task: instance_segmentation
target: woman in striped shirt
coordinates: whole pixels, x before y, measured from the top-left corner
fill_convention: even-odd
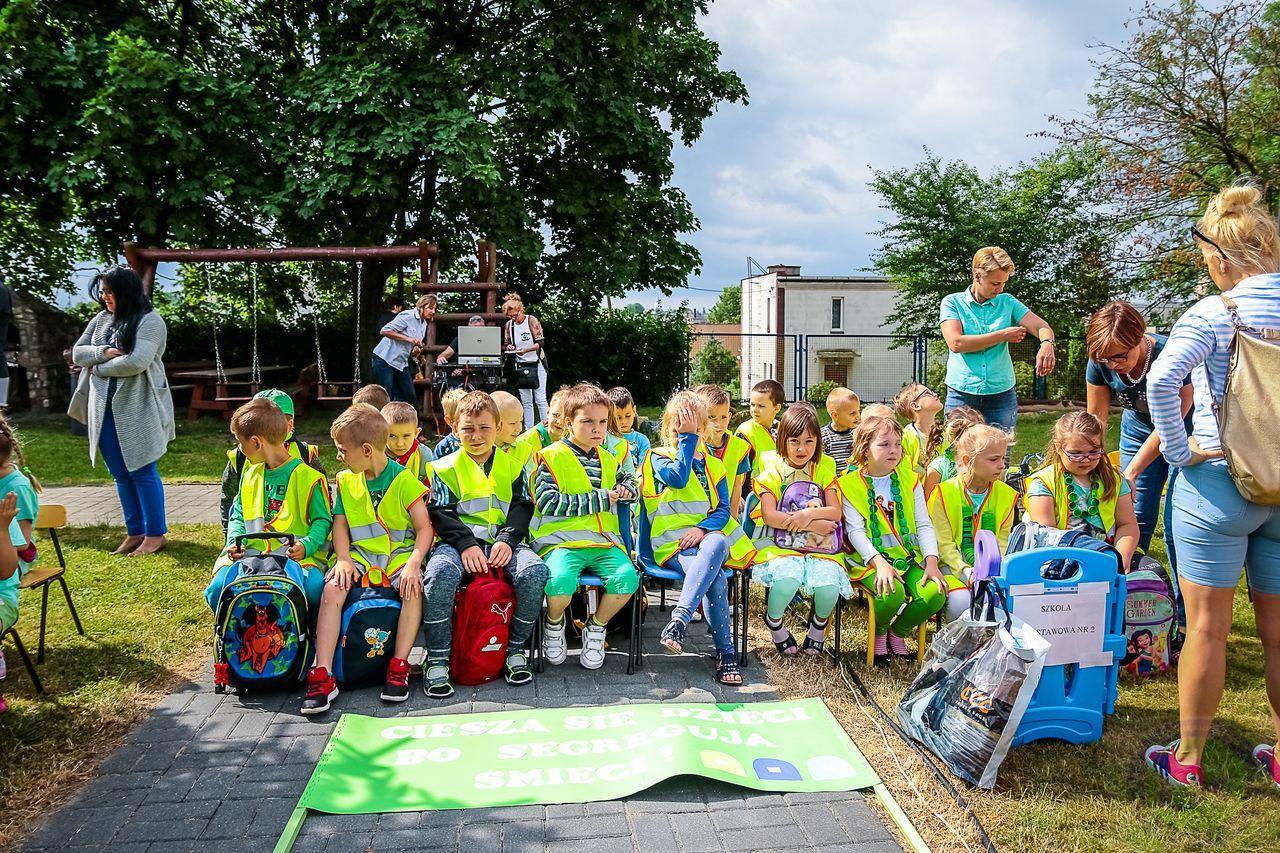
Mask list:
[[[1241,497],[1224,460],[1214,406],[1223,399],[1234,326],[1222,299],[1215,295],[1202,299],[1177,321],[1163,350],[1151,368],[1147,384],[1149,408],[1167,463],[1182,470],[1172,491],[1173,525],[1181,587],[1186,603],[1188,634],[1179,662],[1180,740],[1148,748],[1147,763],[1174,786],[1202,785],[1201,757],[1224,687],[1227,639],[1232,625],[1232,607],[1243,564],[1249,580],[1258,632],[1264,650],[1267,687],[1273,725],[1280,741],[1280,508],[1252,503]],[[1280,329],[1280,242],[1276,222],[1264,206],[1261,193],[1251,186],[1232,186],[1215,195],[1192,234],[1215,285],[1232,296],[1243,324],[1262,329]],[[1188,372],[1194,385],[1193,437],[1183,430],[1180,389]],[[1280,780],[1273,743],[1255,747],[1252,756],[1278,788]]]

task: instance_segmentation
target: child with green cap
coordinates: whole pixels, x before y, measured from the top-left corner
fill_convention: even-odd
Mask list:
[[[321,473],[325,473],[320,461],[319,448],[293,437],[295,409],[291,397],[281,389],[265,389],[254,395],[254,399],[265,399],[275,404],[287,418],[289,436],[285,443],[291,457],[299,459]],[[237,447],[227,451],[228,462],[222,476],[220,515],[225,532],[231,507],[239,491],[240,480],[246,461],[244,454]]]

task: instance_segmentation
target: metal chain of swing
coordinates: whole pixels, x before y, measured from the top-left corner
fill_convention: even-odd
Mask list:
[[[220,323],[218,317],[218,310],[209,272],[205,268],[204,275],[206,287],[206,297],[213,320],[213,344],[215,360],[215,371],[218,385],[225,385],[227,380],[223,361],[221,356],[219,340]]]
[[[255,386],[261,385],[261,376],[259,354],[258,327],[258,287],[257,264],[251,264],[252,298],[251,312],[252,316],[252,346],[251,383]]]
[[[355,347],[353,377],[353,393],[361,384],[361,369],[360,344],[362,297],[362,280],[363,260],[356,260],[357,274],[356,289],[355,340]]]
[[[319,323],[319,314],[320,294],[316,283],[314,269],[308,265],[307,270],[308,287],[307,298],[311,306],[311,312],[313,323],[317,369],[317,381],[321,395],[327,393],[328,377],[323,355]]]

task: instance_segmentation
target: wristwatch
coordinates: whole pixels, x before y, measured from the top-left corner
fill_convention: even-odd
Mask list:
[[[1040,342],[1041,345],[1048,344],[1056,347],[1056,343],[1055,339],[1052,338],[1048,339],[1042,339]]]

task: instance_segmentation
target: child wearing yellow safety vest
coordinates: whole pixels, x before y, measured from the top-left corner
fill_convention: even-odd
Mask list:
[[[271,552],[285,554],[306,569],[304,591],[313,608],[319,602],[323,583],[323,573],[328,557],[332,513],[325,476],[291,455],[285,443],[289,434],[289,421],[276,403],[266,399],[253,399],[240,407],[232,416],[230,429],[246,462],[229,515],[225,546],[214,566],[214,575],[204,594],[211,610],[215,610],[222,590],[228,581],[237,561],[247,555],[263,553],[264,547]],[[294,534],[295,543],[287,547],[275,540],[247,540],[242,548],[236,545],[237,536],[263,532]]]
[[[894,397],[894,409],[897,416],[906,420],[907,424],[903,431],[903,444],[904,458],[920,477],[924,476],[928,463],[938,451],[941,438],[941,427],[936,418],[943,408],[943,402],[937,393],[920,383],[909,383]]]
[[[498,420],[495,435],[494,446],[510,455],[513,447],[523,431],[523,407],[519,398],[505,391],[493,391],[490,396],[498,411]]]
[[[940,483],[928,498],[929,511],[936,535],[940,560],[947,586],[947,620],[952,621],[968,610],[972,600],[970,588],[975,556],[975,538],[979,530],[987,530],[996,536],[1001,554],[1005,552],[1016,515],[1018,493],[1002,480],[1009,443],[1009,434],[997,428],[980,424],[967,429],[954,447],[958,469],[957,475]]]
[[[633,471],[638,471],[651,447],[651,442],[645,434],[635,429],[637,412],[633,396],[627,388],[617,385],[606,392],[614,406],[615,419],[610,432],[625,441],[628,447]]]
[[[580,664],[587,669],[599,669],[605,660],[605,625],[628,601],[639,586],[639,576],[622,544],[617,503],[635,501],[638,491],[634,476],[626,475],[615,456],[603,448],[612,403],[599,387],[584,382],[566,391],[562,399],[562,413],[567,435],[534,455],[531,479],[534,493],[535,512],[530,532],[532,544],[548,565],[547,614],[543,630],[543,653],[548,664],[559,665],[567,659],[565,612],[585,570],[603,581],[604,594],[584,629]]]
[[[255,399],[265,399],[276,404],[287,418],[288,426],[288,436],[284,442],[289,455],[302,461],[323,474],[324,469],[320,461],[319,448],[294,437],[295,420],[295,407],[288,394],[278,389],[264,389],[255,395]],[[232,504],[238,492],[240,479],[247,460],[237,446],[227,451],[228,462],[222,475],[221,488],[220,517],[225,531]]]
[[[430,466],[434,456],[432,449],[420,441],[419,411],[410,403],[392,401],[382,408],[381,413],[388,426],[386,449],[387,456],[406,469],[425,485],[430,486]]]
[[[889,666],[893,657],[911,657],[905,641],[921,623],[945,607],[947,585],[939,567],[937,546],[919,475],[902,457],[902,429],[894,417],[864,416],[855,433],[849,471],[839,481],[845,524],[849,539],[862,565],[851,565],[849,573],[871,593],[875,620],[874,659],[877,666]]]
[[[974,408],[967,406],[958,406],[946,413],[943,424],[941,441],[937,454],[927,462],[924,483],[926,499],[930,499],[938,484],[954,477],[958,474],[956,451],[958,443],[967,430],[974,426],[986,424],[983,415]]]
[[[680,391],[668,401],[662,418],[661,435],[664,446],[652,449],[642,465],[641,485],[644,511],[640,517],[639,551],[655,564],[681,572],[685,576],[679,600],[661,634],[661,645],[671,654],[681,654],[688,624],[705,595],[707,603],[707,617],[717,655],[716,678],[722,684],[737,686],[742,682],[732,636],[724,568],[745,569],[754,561],[755,547],[730,514],[728,478],[718,459],[708,453],[703,441],[707,420],[707,403],[694,392]]]
[[[758,536],[754,539],[758,550],[754,576],[769,589],[765,622],[778,653],[790,656],[800,651],[791,633],[783,625],[784,611],[798,592],[813,596],[813,606],[802,652],[817,656],[824,648],[826,624],[839,599],[851,596],[852,587],[844,569],[844,554],[805,553],[777,545],[774,534],[779,529],[795,532],[811,531],[825,536],[833,535],[840,523],[841,514],[837,489],[837,476],[833,460],[822,452],[817,411],[807,402],[791,405],[780,420],[777,436],[779,450],[765,453],[753,487],[759,502],[753,511]],[[787,487],[796,482],[811,482],[823,491],[823,505],[788,511],[778,509]]]
[[[776,427],[775,421],[785,402],[785,395],[782,385],[772,378],[759,381],[752,387],[749,399],[750,405],[750,419],[742,423],[735,433],[748,442],[751,448],[752,476],[754,477],[761,470],[764,454],[776,450],[774,431]]]
[[[1094,537],[1112,543],[1121,557],[1123,570],[1127,572],[1137,548],[1140,531],[1134,511],[1130,486],[1106,457],[1103,446],[1104,428],[1097,418],[1087,412],[1073,412],[1063,416],[1056,422],[1045,456],[1050,464],[1028,476],[1024,501],[1029,519],[1047,526],[1067,530],[1081,530]]]
[[[462,448],[433,464],[433,479],[429,510],[439,541],[424,571],[425,599],[426,660],[423,685],[427,696],[444,699],[454,693],[449,677],[454,602],[464,573],[481,574],[494,570],[506,570],[516,599],[510,619],[504,677],[510,685],[528,684],[534,677],[525,648],[541,608],[547,573],[545,563],[524,543],[533,511],[521,465],[510,455],[494,446],[500,410],[487,393],[471,392],[459,402],[455,426]]]
[[[530,464],[535,453],[561,440],[564,435],[563,410],[563,400],[569,388],[561,388],[552,395],[548,403],[545,423],[536,424],[518,436],[508,452],[520,463],[527,473],[531,472]]]
[[[300,712],[306,716],[325,712],[339,692],[331,670],[341,631],[342,613],[352,586],[385,587],[397,591],[401,601],[395,641],[381,698],[389,702],[401,702],[408,698],[409,663],[407,659],[422,620],[422,566],[434,535],[425,505],[426,487],[414,474],[386,455],[388,424],[380,412],[365,403],[349,407],[332,424],[330,434],[346,469],[338,473],[333,532],[334,558],[324,589],[317,620],[315,663],[308,674],[306,693]]]
[[[744,439],[727,431],[731,415],[731,402],[729,394],[720,385],[704,384],[691,389],[707,404],[707,424],[704,434],[704,442],[708,453],[720,461],[729,484],[729,516],[740,520],[751,467],[751,445]]]

